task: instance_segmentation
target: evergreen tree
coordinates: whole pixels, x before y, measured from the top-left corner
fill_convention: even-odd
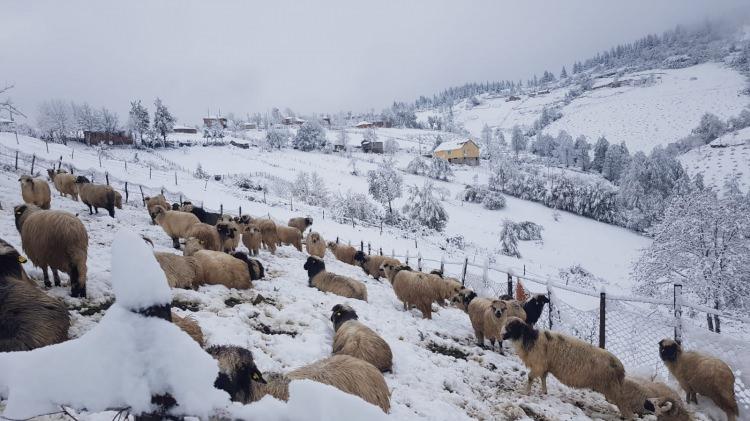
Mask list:
[[[486,158],[489,154],[489,150],[491,146],[493,138],[492,134],[492,130],[486,123],[482,129],[480,139],[480,148],[482,157]]]
[[[568,74],[566,69],[565,66],[563,66],[559,77],[561,80],[564,79],[568,78]]]
[[[527,146],[527,140],[523,133],[521,129],[518,125],[514,125],[512,130],[511,141],[511,147],[517,156],[518,153],[525,150]]]
[[[584,135],[580,135],[576,140],[574,148],[574,164],[578,167],[583,171],[587,171],[591,166],[591,159],[589,155],[589,151],[591,148],[591,146]]]
[[[294,139],[294,147],[299,150],[304,151],[320,150],[326,145],[325,129],[314,119],[304,123],[298,131]]]
[[[520,251],[518,249],[518,236],[515,227],[515,223],[506,219],[503,223],[502,230],[500,236],[500,253],[507,256],[519,258],[521,257]]]
[[[404,214],[410,219],[425,227],[439,231],[443,230],[448,220],[448,215],[437,198],[433,195],[434,185],[427,180],[421,189],[416,185],[408,187],[408,195],[407,202],[403,208]]]
[[[594,148],[594,158],[591,165],[591,168],[601,173],[603,169],[604,162],[608,148],[609,148],[609,143],[606,138],[603,136],[598,139]]]
[[[166,106],[162,103],[161,99],[157,97],[155,101],[155,108],[153,122],[153,129],[155,133],[161,136],[163,141],[166,142],[166,137],[168,133],[172,131],[176,119],[169,111]]]
[[[144,135],[147,134],[150,126],[150,121],[147,109],[142,105],[140,100],[130,102],[131,106],[129,114],[128,128],[134,137],[137,137],[142,144]]]

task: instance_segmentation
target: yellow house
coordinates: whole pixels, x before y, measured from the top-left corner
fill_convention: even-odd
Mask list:
[[[476,143],[470,139],[463,140],[458,140],[443,142],[433,151],[433,157],[444,159],[451,163],[455,163],[473,165],[478,165],[479,163],[480,150]]]

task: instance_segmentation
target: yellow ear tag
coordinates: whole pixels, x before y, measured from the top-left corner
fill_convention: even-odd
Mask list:
[[[340,316],[341,314],[341,312],[336,312],[336,316]]]
[[[258,374],[257,373],[253,373],[253,377],[252,375],[253,380],[258,380],[259,378]]]
[[[27,262],[27,258],[23,256],[19,255],[18,259],[17,259],[19,263],[21,263],[22,264]]]

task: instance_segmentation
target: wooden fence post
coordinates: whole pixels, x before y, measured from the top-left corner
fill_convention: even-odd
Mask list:
[[[681,307],[682,303],[682,284],[674,284],[674,314],[675,318],[674,337],[674,341],[681,343],[682,337],[682,311]]]
[[[161,195],[164,195],[164,188],[162,187],[160,191],[161,191]]]
[[[371,245],[368,241],[368,255],[372,254],[371,253]]]
[[[363,252],[364,252],[364,244],[363,240],[361,240],[360,245],[360,251]]]
[[[49,153],[49,151],[48,140],[45,140],[46,152]]]
[[[62,162],[62,157],[63,159],[62,154],[59,159],[58,166],[58,171],[60,170]]]
[[[550,281],[548,279],[547,286],[547,296],[549,300],[548,306],[548,314],[549,330],[553,330],[553,322],[552,318],[553,314],[553,308],[552,310],[553,305],[552,292]]]
[[[18,170],[18,156],[19,152],[17,150],[15,153],[15,170]]]
[[[409,263],[409,252],[407,248],[405,258],[405,264],[408,265]]]
[[[32,157],[31,172],[30,176],[31,175],[33,177],[34,170],[35,164],[35,153]]]
[[[339,238],[337,235],[336,240],[336,244],[339,244]]]
[[[489,270],[489,258],[485,257],[483,268],[482,276],[483,282],[483,284],[486,288],[489,284],[489,274],[488,276]]]
[[[127,162],[128,161],[124,160],[124,165],[126,173],[127,173],[128,169],[127,166]]]
[[[513,297],[513,287],[512,276],[509,272],[507,275],[507,294],[512,297]]]
[[[142,197],[142,201],[145,208],[146,204],[144,193],[142,187],[142,185],[139,185],[140,192]]]
[[[599,347],[605,350],[605,343],[606,311],[606,294],[603,290],[600,294],[600,309],[599,332]]]
[[[220,215],[224,216],[223,215],[223,204],[220,204]]]
[[[152,177],[152,169],[150,165],[149,167],[149,179],[153,178]]]
[[[239,208],[239,215],[238,215],[241,219],[242,215],[242,209],[240,205]]]
[[[177,174],[176,172],[174,173],[175,185],[178,185],[177,180]]]
[[[465,257],[465,259],[462,272],[462,285],[465,285],[466,276],[467,272],[468,262],[468,257]]]
[[[379,252],[380,256],[383,256],[383,250],[381,246],[379,249]]]
[[[422,256],[421,251],[418,251],[417,262],[418,267],[418,271],[422,272]]]
[[[128,203],[129,192],[128,191],[128,183],[126,180],[125,185],[125,202]]]
[[[101,152],[99,152],[98,155],[99,166],[100,168],[102,167],[101,156]]]
[[[440,269],[441,273],[444,273],[444,256],[445,255],[441,256],[440,265]]]
[[[109,183],[109,179],[108,172],[105,172],[105,176],[106,184],[107,185],[111,184]]]

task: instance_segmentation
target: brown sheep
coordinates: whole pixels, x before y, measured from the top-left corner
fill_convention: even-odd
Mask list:
[[[275,222],[269,219],[260,218],[256,219],[249,218],[248,221],[257,226],[261,234],[261,244],[265,247],[273,254],[275,253],[279,239]]]
[[[408,266],[396,266],[392,264],[386,263],[382,265],[385,274],[391,283],[394,291],[398,299],[402,301],[404,310],[407,311],[411,306],[415,306],[422,314],[422,318],[431,319],[432,311],[432,304],[436,299],[434,287],[428,279],[428,275],[423,273],[411,271]]]
[[[324,261],[318,257],[310,256],[307,260],[303,267],[308,273],[309,280],[308,285],[316,288],[324,292],[328,292],[345,297],[367,301],[367,293],[366,286],[362,283],[351,278],[339,275],[326,271]]]
[[[292,227],[277,225],[276,227],[279,244],[291,245],[295,247],[298,251],[302,251],[302,235],[301,231],[296,228]]]
[[[739,414],[739,411],[734,391],[735,377],[730,367],[720,359],[692,351],[684,351],[679,343],[670,339],[664,339],[659,342],[659,351],[661,359],[686,393],[686,401],[697,403],[697,395],[701,394],[709,398],[721,409],[726,413],[728,421],[734,421]]]
[[[333,355],[349,355],[368,362],[383,372],[392,372],[392,352],[387,342],[374,331],[358,321],[358,316],[355,310],[347,305],[337,304],[332,309],[331,320],[334,326]]]
[[[547,394],[546,376],[550,373],[561,383],[574,388],[587,388],[608,396],[614,396],[622,386],[625,371],[619,359],[607,351],[573,337],[548,331],[540,331],[518,318],[510,318],[502,331],[502,340],[512,340],[519,357],[529,369],[526,394],[530,394],[533,381],[537,376],[541,379],[542,393]]]
[[[49,186],[47,182],[40,178],[33,178],[27,175],[19,177],[18,181],[20,182],[23,201],[28,204],[34,205],[42,209],[49,209],[51,201],[51,194]]]
[[[645,410],[655,414],[657,421],[693,421],[694,418],[686,409],[679,398],[665,397],[667,398],[651,398],[645,401],[643,407],[644,405]]]
[[[473,329],[475,333],[476,344],[481,347],[484,347],[485,329],[484,324],[485,314],[491,307],[493,301],[490,299],[477,297],[476,293],[470,290],[462,290],[453,300],[454,303],[468,314]]]
[[[445,301],[450,299],[461,291],[464,287],[462,284],[453,278],[444,278],[441,276],[437,275],[430,273],[432,274],[426,274],[425,278],[430,285],[432,290],[433,300],[442,306],[445,306]]]
[[[238,246],[241,238],[241,234],[239,230],[239,226],[233,221],[229,220],[222,220],[217,223],[215,230],[218,232],[221,244],[221,251],[228,253],[234,252]]]
[[[146,196],[144,199],[149,215],[152,221],[152,225],[156,225],[156,222],[154,218],[154,213],[157,206],[160,206],[166,210],[171,209],[170,204],[166,200],[163,194],[151,197]]]
[[[243,228],[242,237],[242,241],[245,246],[250,252],[254,256],[258,256],[262,241],[262,236],[259,228],[254,224],[249,224]]]
[[[310,232],[307,236],[305,242],[306,250],[309,255],[324,258],[326,249],[326,244],[324,240],[320,234],[316,232]]]
[[[377,280],[385,276],[381,267],[385,263],[389,263],[395,266],[402,265],[397,259],[385,256],[373,255],[367,255],[361,251],[356,251],[354,257],[355,264],[361,267],[366,274],[371,276]]]
[[[616,395],[612,396],[605,396],[608,400],[617,406],[622,416],[626,419],[630,419],[634,414],[643,415],[647,413],[644,404],[649,398],[671,398],[679,401],[679,397],[675,391],[665,384],[638,377],[626,376],[623,381],[622,387]]]
[[[328,242],[328,249],[333,253],[337,260],[338,260],[351,265],[355,265],[354,257],[357,251],[354,247],[333,242]]]
[[[172,311],[171,314],[172,323],[176,325],[198,343],[201,347],[205,347],[205,342],[202,330],[197,322],[191,317],[183,317]]]
[[[191,226],[186,233],[186,238],[194,237],[195,238],[202,241],[203,248],[207,250],[222,251],[222,244],[220,236],[216,226],[198,222]]]
[[[82,202],[88,206],[91,215],[93,215],[92,206],[98,215],[98,208],[105,208],[113,219],[115,215],[115,191],[111,186],[105,185],[93,184],[85,176],[78,176],[76,180],[79,196]]]
[[[181,256],[166,252],[154,252],[157,261],[167,277],[168,284],[173,288],[177,288],[194,289],[203,284],[203,271],[198,261],[195,257],[187,256]]]
[[[53,169],[48,169],[48,175],[50,180],[61,195],[62,196],[70,195],[74,201],[78,201],[78,192],[76,184],[76,177],[61,170],[56,171]]]
[[[231,254],[232,256],[246,263],[247,266],[250,273],[251,280],[258,280],[264,278],[265,272],[264,265],[258,260],[250,257],[245,253],[240,251],[236,251]]]
[[[252,288],[251,275],[247,263],[242,260],[222,252],[207,250],[200,250],[195,252],[194,256],[199,263],[202,270],[202,278],[204,283],[208,285],[223,285],[228,288],[247,289]]]
[[[115,190],[114,192],[115,198],[115,207],[118,209],[122,209],[122,194]]]
[[[19,205],[14,208],[16,226],[21,236],[23,250],[35,266],[42,268],[44,276],[44,283],[47,288],[51,286],[47,271],[48,267],[52,269],[55,285],[60,286],[59,270],[66,273],[70,276],[71,293],[72,297],[86,297],[88,235],[84,226],[78,218],[68,212],[52,210],[42,210],[32,205]]]
[[[21,265],[25,260],[14,248],[0,239],[0,352],[25,351],[61,342],[67,340],[70,323],[69,314],[65,305],[61,300],[47,295],[38,286],[27,280],[23,279],[24,271]]]
[[[199,219],[191,213],[167,210],[161,206],[156,205],[152,214],[152,217],[162,228],[172,240],[175,249],[180,249],[179,238],[188,238],[188,234],[193,225],[200,223]]]
[[[288,220],[288,226],[296,228],[302,233],[309,227],[313,224],[313,219],[310,217],[295,217]]]
[[[500,333],[507,322],[510,318],[518,318],[525,321],[526,315],[520,303],[514,300],[493,300],[491,306],[485,310],[483,327],[485,336],[490,342],[490,346],[494,349],[496,340],[500,348],[500,352],[502,355],[502,339]]]

